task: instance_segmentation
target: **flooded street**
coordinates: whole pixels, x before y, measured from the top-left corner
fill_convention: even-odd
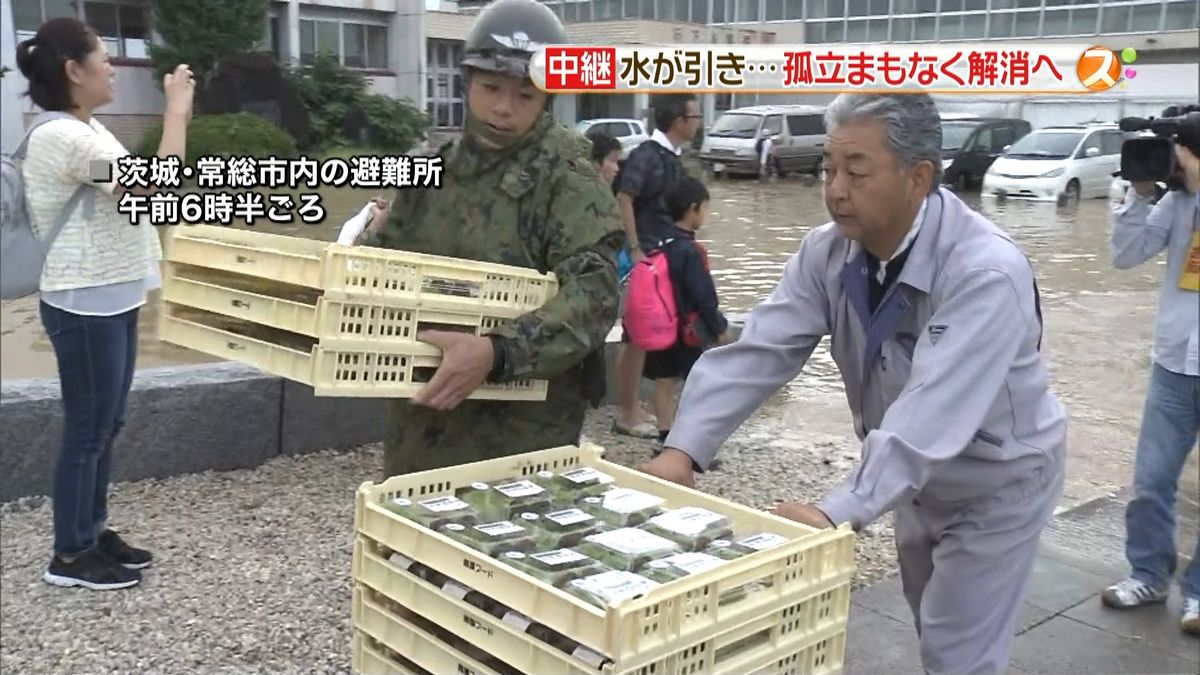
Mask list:
[[[1046,328],[1044,343],[1054,388],[1070,414],[1070,460],[1065,506],[1125,488],[1128,484],[1147,379],[1158,286],[1165,263],[1163,256],[1131,271],[1114,270],[1108,256],[1109,207],[1106,200],[1092,200],[1070,209],[1042,203],[980,203],[976,193],[966,199],[1011,233],[1033,259],[1042,293]],[[712,213],[700,237],[708,248],[722,303],[730,314],[747,313],[774,288],[783,265],[807,231],[827,220],[819,185],[808,179],[789,178],[768,183],[727,179],[710,182]],[[814,354],[803,374],[765,405],[744,431],[760,441],[764,452],[801,438],[810,441],[816,436],[857,454],[839,376],[824,343]],[[5,379],[55,376],[54,358],[38,317],[36,299],[3,304],[0,371]],[[331,222],[321,228],[261,226],[263,230],[333,240],[342,222],[360,208],[370,193],[331,190],[324,200]],[[160,344],[154,334],[155,307],[144,309],[140,367],[207,361],[210,357]]]

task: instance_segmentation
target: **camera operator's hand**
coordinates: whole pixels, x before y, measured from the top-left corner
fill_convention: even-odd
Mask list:
[[[1176,154],[1178,163],[1183,172],[1183,176],[1186,189],[1193,194],[1200,192],[1200,159],[1188,149],[1182,145],[1176,143]]]

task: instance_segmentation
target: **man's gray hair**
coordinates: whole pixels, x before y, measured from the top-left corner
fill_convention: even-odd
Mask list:
[[[886,127],[889,144],[903,167],[910,168],[919,162],[926,160],[932,162],[934,170],[930,193],[935,192],[940,184],[943,172],[941,148],[942,140],[941,118],[933,99],[926,93],[902,94],[850,94],[840,94],[827,108],[825,117],[827,129],[831,130],[837,127],[865,117],[878,120]]]

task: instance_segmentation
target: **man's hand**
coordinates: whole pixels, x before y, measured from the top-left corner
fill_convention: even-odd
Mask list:
[[[779,504],[771,511],[776,515],[814,527],[822,529],[830,529],[835,527],[831,520],[819,509],[809,503],[795,502]]]
[[[454,409],[484,382],[493,366],[494,352],[490,338],[455,332],[423,331],[417,335],[418,340],[437,346],[443,351],[441,363],[433,377],[413,399],[413,403],[442,411]]]
[[[683,451],[672,448],[665,448],[658,456],[640,466],[638,470],[664,480],[691,488],[695,486],[694,478],[693,461],[691,457]]]
[[[1186,189],[1193,194],[1200,192],[1200,159],[1188,149],[1182,145],[1176,144],[1176,155],[1178,164],[1183,171],[1183,177]]]

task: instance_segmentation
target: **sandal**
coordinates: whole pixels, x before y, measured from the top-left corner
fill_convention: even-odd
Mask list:
[[[653,424],[646,422],[631,426],[624,425],[618,420],[614,420],[613,425],[613,431],[618,434],[639,438],[657,439],[659,434],[657,427]]]

